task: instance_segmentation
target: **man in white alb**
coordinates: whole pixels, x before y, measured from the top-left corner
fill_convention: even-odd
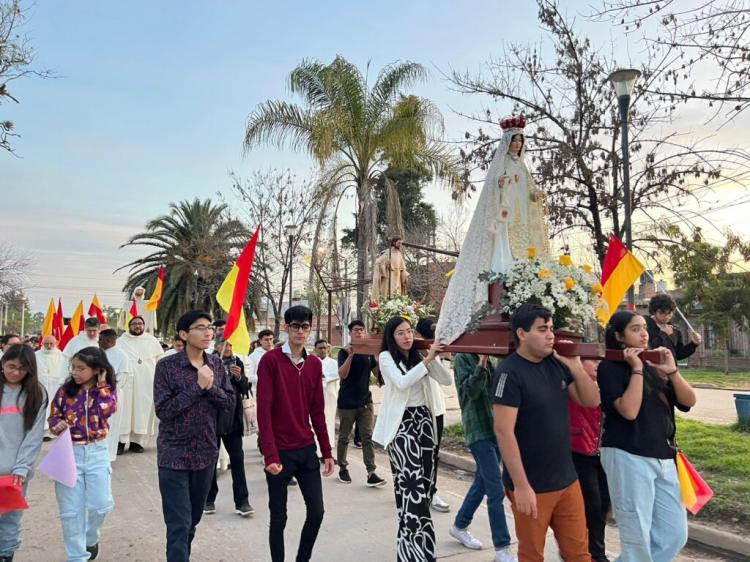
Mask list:
[[[259,332],[258,337],[259,345],[248,357],[246,364],[246,375],[251,386],[251,391],[254,396],[258,379],[257,376],[257,370],[260,360],[266,352],[273,349],[274,339],[273,331],[269,329],[264,329]]]
[[[100,323],[97,317],[90,317],[85,320],[84,327],[84,331],[79,333],[68,342],[63,352],[67,362],[79,351],[87,347],[99,347],[98,338],[100,330]]]
[[[37,364],[37,371],[39,380],[47,391],[49,405],[48,410],[48,417],[53,398],[60,385],[62,385],[68,373],[68,363],[62,352],[58,349],[56,337],[49,335],[43,338],[42,344],[42,348],[35,352]],[[51,439],[51,434],[49,428],[45,427],[45,440]]]
[[[120,433],[118,448],[118,454],[124,453],[126,444],[130,443],[129,451],[139,453],[144,452],[144,447],[155,432],[155,417],[153,395],[154,376],[156,363],[164,354],[161,344],[154,336],[145,332],[145,322],[142,316],[135,316],[128,322],[128,330],[118,338],[117,345],[127,356],[133,383],[131,389],[124,389],[121,406]]]
[[[115,330],[111,329],[104,329],[99,334],[99,346],[105,353],[109,362],[112,366],[115,372],[116,380],[116,390],[118,403],[118,407],[116,411],[109,419],[108,445],[111,463],[115,461],[117,456],[118,440],[120,433],[120,426],[121,414],[120,410],[121,398],[126,388],[132,389],[132,376],[129,371],[129,364],[127,355],[120,349],[116,347],[117,337]]]
[[[338,362],[329,356],[330,350],[330,346],[326,339],[320,339],[315,342],[315,355],[321,360],[323,376],[324,402],[325,403],[324,410],[329,440],[334,443],[335,429],[335,424],[339,386],[339,371]],[[318,447],[318,456],[322,457],[320,450]]]

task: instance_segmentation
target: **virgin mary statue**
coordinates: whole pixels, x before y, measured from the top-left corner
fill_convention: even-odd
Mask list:
[[[549,241],[542,193],[537,188],[524,160],[525,150],[524,128],[527,121],[522,115],[501,120],[503,135],[496,150],[477,202],[476,207],[443,301],[436,330],[436,341],[448,344],[457,339],[464,331],[474,311],[488,301],[488,284],[477,279],[481,273],[486,271],[505,273],[512,262],[528,257],[529,248],[534,248],[537,256],[544,257],[549,255]]]

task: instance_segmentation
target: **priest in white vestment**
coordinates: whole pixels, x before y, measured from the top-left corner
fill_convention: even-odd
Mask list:
[[[129,442],[131,452],[142,452],[155,432],[155,417],[153,397],[154,371],[157,361],[163,356],[164,352],[158,340],[153,336],[145,332],[145,322],[142,316],[135,316],[128,322],[128,330],[118,338],[117,345],[128,357],[129,371],[132,375],[132,388],[123,388],[121,404],[117,406],[121,413],[118,451],[123,452]]]
[[[333,359],[329,356],[330,350],[330,346],[326,340],[322,339],[315,342],[315,354],[320,360],[322,364],[324,397],[324,411],[329,441],[334,443],[335,439],[335,424],[339,386],[339,369],[337,361]],[[319,447],[317,456],[322,457]]]
[[[51,414],[50,409],[51,409],[52,399],[59,388],[64,382],[68,374],[68,362],[62,352],[58,349],[56,337],[49,335],[43,338],[42,344],[42,348],[35,352],[38,377],[40,382],[44,387],[47,393],[49,403],[47,417]],[[45,426],[45,437],[52,437],[48,427]]]
[[[140,286],[135,288],[130,300],[124,302],[118,319],[117,326],[118,330],[123,331],[127,331],[128,319],[131,314],[133,303],[135,303],[136,315],[143,318],[145,325],[145,331],[151,334],[155,334],[157,329],[156,310],[147,310],[147,305],[148,301],[145,297],[146,293],[145,288]]]
[[[90,317],[85,320],[84,327],[84,331],[79,333],[68,342],[63,351],[64,356],[68,362],[78,351],[87,347],[99,347],[98,339],[100,330],[100,323],[97,317]]]
[[[120,436],[121,404],[122,396],[124,388],[132,388],[132,376],[129,372],[129,364],[127,355],[120,349],[116,346],[117,340],[117,333],[112,329],[105,329],[100,332],[99,337],[99,346],[105,353],[109,362],[112,366],[114,370],[116,379],[116,391],[118,407],[116,411],[109,419],[108,447],[111,462],[115,462],[117,455],[119,434]]]
[[[258,335],[258,340],[259,344],[248,357],[245,365],[246,375],[251,386],[251,393],[255,396],[258,379],[257,374],[257,370],[260,360],[266,352],[273,349],[274,341],[274,333],[269,329],[262,329]]]

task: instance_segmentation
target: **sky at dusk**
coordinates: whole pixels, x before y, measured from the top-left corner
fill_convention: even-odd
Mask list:
[[[471,125],[457,113],[475,113],[492,100],[458,95],[442,75],[452,69],[478,71],[489,57],[502,53],[504,41],[526,43],[541,38],[534,2],[478,1],[468,3],[424,1],[371,3],[335,1],[297,2],[200,1],[62,2],[43,0],[30,5],[29,18],[23,29],[36,50],[35,69],[50,69],[56,77],[44,80],[32,77],[12,83],[12,92],[22,103],[2,105],[2,118],[12,120],[22,137],[15,141],[16,157],[0,152],[0,188],[3,214],[1,238],[30,254],[35,266],[26,289],[34,311],[44,311],[50,297],[62,296],[67,312],[81,299],[87,304],[95,290],[105,305],[120,306],[126,273],[112,271],[147,251],[141,248],[118,249],[149,220],[166,212],[171,201],[215,196],[218,190],[230,195],[230,171],[243,175],[268,167],[290,168],[300,174],[314,173],[313,161],[306,155],[269,147],[243,155],[242,144],[245,120],[257,104],[268,99],[291,99],[286,87],[287,74],[306,57],[328,62],[338,53],[362,68],[371,60],[372,77],[387,63],[409,59],[426,65],[431,76],[413,92],[433,100],[445,115],[446,140],[458,141]],[[602,37],[593,25],[593,40],[614,40],[626,65],[636,48],[609,30]],[[745,142],[747,126],[729,125],[716,142]],[[444,188],[430,187],[430,200],[447,206],[451,198]],[[590,2],[564,2],[571,14],[588,11]],[[730,210],[713,214],[718,225],[736,222]]]

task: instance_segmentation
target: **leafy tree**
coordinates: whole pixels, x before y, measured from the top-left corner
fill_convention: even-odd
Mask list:
[[[703,324],[711,327],[714,333],[725,348],[725,372],[728,372],[728,360],[730,353],[730,336],[733,324],[742,330],[748,330],[750,315],[750,273],[736,271],[736,257],[740,256],[746,263],[750,258],[750,243],[744,241],[737,235],[727,231],[725,245],[715,245],[706,240],[700,228],[687,235],[674,225],[662,227],[663,238],[654,238],[668,255],[676,286],[684,290],[680,303],[687,311],[699,315]]]
[[[249,239],[248,231],[241,222],[228,216],[226,204],[216,204],[209,200],[202,201],[196,198],[192,201],[184,201],[169,204],[170,212],[149,221],[144,232],[135,235],[120,247],[144,246],[155,250],[148,255],[135,260],[117,269],[130,268],[130,273],[123,289],[129,295],[138,286],[144,286],[149,296],[155,287],[160,265],[166,266],[162,303],[156,312],[163,328],[173,327],[180,315],[194,307],[212,312],[217,310],[215,295],[237,256]]]
[[[451,79],[461,92],[490,96],[492,100],[505,102],[505,113],[518,112],[527,115],[526,136],[532,167],[538,185],[544,191],[553,232],[582,231],[592,238],[598,259],[603,262],[609,231],[624,237],[622,161],[620,150],[620,121],[616,98],[608,81],[609,72],[617,67],[616,61],[595,47],[573,20],[566,17],[557,3],[549,0],[538,0],[539,19],[545,35],[542,45],[509,45],[502,56],[489,62],[485,73],[477,76],[454,73]],[[698,200],[701,192],[721,182],[738,184],[750,161],[747,154],[739,149],[715,150],[679,131],[665,133],[662,129],[674,122],[676,105],[657,92],[665,72],[657,60],[646,60],[641,67],[642,74],[632,98],[629,117],[631,206],[635,216],[653,224],[653,213],[664,213],[681,220],[682,203]],[[498,140],[496,124],[503,115],[488,110],[484,115],[475,117],[487,128],[466,135],[469,146],[461,155],[468,168],[486,169]],[[634,231],[634,242],[637,246],[644,238]],[[468,185],[469,194],[475,186]]]
[[[389,187],[386,182],[386,178],[391,182],[393,191],[397,195],[400,212],[402,218],[403,232],[398,232],[398,228],[392,220],[379,220],[377,224],[378,247],[382,248],[387,247],[390,237],[396,234],[402,235],[409,242],[425,245],[431,245],[434,239],[438,221],[434,206],[424,200],[423,189],[432,179],[432,174],[424,169],[401,169],[389,167],[383,174],[379,180],[374,191],[374,196],[377,209],[377,217],[389,217]],[[343,243],[352,247],[356,247],[357,227],[350,229],[344,229]]]
[[[400,167],[418,165],[430,170],[452,186],[458,185],[460,178],[454,160],[444,145],[431,140],[432,136],[442,133],[442,118],[439,111],[429,100],[405,94],[405,90],[426,77],[426,70],[421,65],[411,62],[395,63],[382,68],[371,88],[364,73],[342,57],[338,56],[328,65],[314,60],[305,60],[291,72],[289,79],[290,91],[302,97],[302,106],[284,101],[269,100],[259,105],[248,119],[244,145],[249,150],[260,144],[288,145],[295,149],[306,151],[329,171],[332,184],[356,184],[358,200],[358,250],[357,279],[360,284],[357,296],[358,308],[364,301],[364,285],[374,253],[377,226],[377,210],[373,200],[373,190],[384,170],[391,164]]]

